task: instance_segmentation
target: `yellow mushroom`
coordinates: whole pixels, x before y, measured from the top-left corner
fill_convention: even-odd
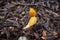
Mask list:
[[[36,24],[37,21],[36,12],[33,8],[30,8],[29,13],[30,19],[27,25],[25,25],[27,26],[22,29],[27,29],[31,27],[35,24]]]

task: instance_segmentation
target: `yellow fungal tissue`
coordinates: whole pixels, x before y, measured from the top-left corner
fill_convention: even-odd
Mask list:
[[[31,17],[36,16],[36,11],[32,8],[30,8],[29,11],[29,16]]]
[[[28,24],[27,23],[26,27],[22,28],[24,29],[27,29],[31,27],[35,24],[36,24],[37,21],[36,12],[33,8],[30,8],[29,13],[30,18]]]

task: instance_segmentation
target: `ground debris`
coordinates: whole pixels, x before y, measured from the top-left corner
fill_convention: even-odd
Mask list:
[[[0,0],[0,40],[21,40],[19,39],[23,40],[25,39],[28,40],[60,40],[60,1],[58,0]],[[38,20],[36,24],[32,26],[35,26],[26,30],[21,29],[26,26],[28,22],[30,16],[29,15],[29,9],[30,7],[34,8],[36,10],[37,14],[38,15],[36,15]],[[22,38],[24,39],[21,39]]]

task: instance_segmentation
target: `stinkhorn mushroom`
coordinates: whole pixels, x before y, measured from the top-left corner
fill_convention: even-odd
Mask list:
[[[29,12],[30,19],[28,23],[23,29],[27,29],[31,27],[35,24],[36,24],[37,21],[36,12],[32,7],[31,9],[30,7]]]

